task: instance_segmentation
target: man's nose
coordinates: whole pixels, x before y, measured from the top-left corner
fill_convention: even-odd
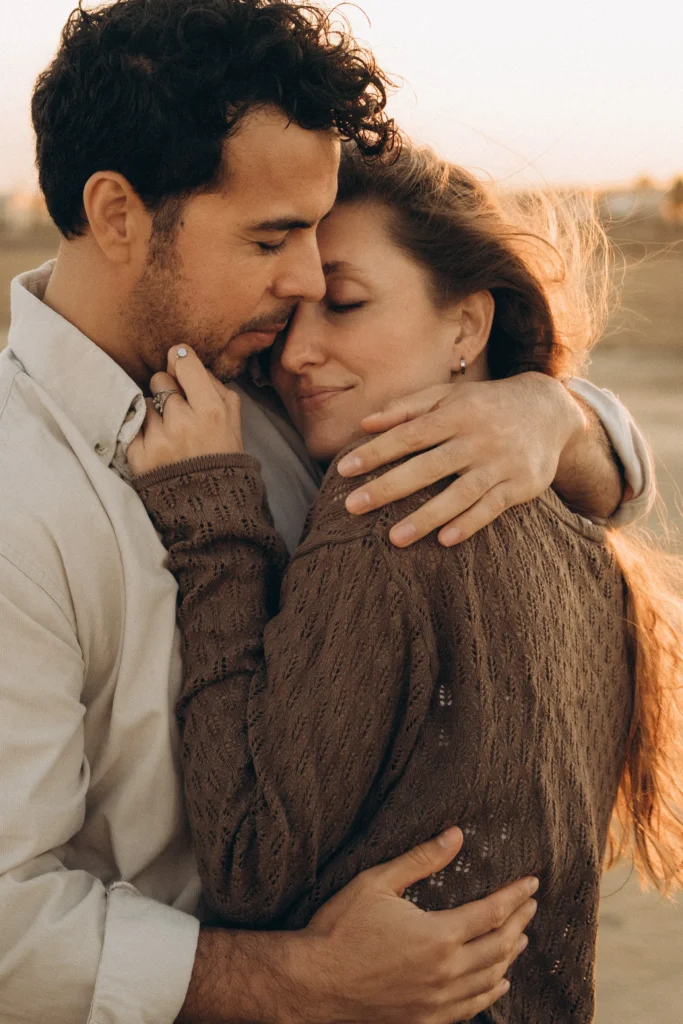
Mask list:
[[[279,357],[280,364],[287,373],[300,374],[309,366],[318,365],[324,361],[324,357],[321,347],[316,341],[315,318],[317,303],[300,303],[288,327],[283,347]]]
[[[273,288],[274,293],[278,299],[297,299],[310,302],[318,302],[325,296],[326,286],[315,232],[311,232],[309,237],[302,236],[296,245],[291,246],[288,260],[284,261]]]

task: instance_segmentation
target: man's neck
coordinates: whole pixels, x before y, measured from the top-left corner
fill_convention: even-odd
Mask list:
[[[136,383],[143,387],[148,383],[149,373],[143,362],[122,334],[120,313],[122,298],[117,280],[86,240],[62,243],[42,301],[75,327],[121,366]]]

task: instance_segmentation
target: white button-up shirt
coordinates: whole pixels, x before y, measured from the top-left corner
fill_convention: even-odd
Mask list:
[[[14,281],[9,346],[0,357],[0,1016],[1,1024],[172,1024],[184,1000],[196,951],[199,884],[183,811],[174,706],[182,676],[176,623],[176,583],[166,567],[166,553],[127,477],[126,450],[145,417],[145,405],[139,388],[112,359],[42,301],[52,263]],[[319,478],[293,430],[271,410],[243,396],[245,447],[260,458],[276,523],[293,548]],[[635,512],[647,496],[649,465],[635,449],[643,444],[624,410],[598,392],[618,427],[611,437],[637,490]]]

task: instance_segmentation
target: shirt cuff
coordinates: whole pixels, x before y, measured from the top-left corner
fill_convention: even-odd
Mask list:
[[[173,1024],[181,1009],[186,996],[194,963],[199,933],[199,921],[190,915],[143,896],[130,884],[121,881],[108,888],[104,940],[88,1024]]]
[[[644,436],[624,405],[612,392],[600,388],[583,378],[573,378],[568,381],[568,388],[589,405],[600,419],[612,446],[623,467],[625,480],[632,493],[628,501],[623,501],[608,520],[592,517],[593,521],[602,525],[617,526],[628,525],[648,513],[655,502],[656,492],[654,469],[651,453]]]

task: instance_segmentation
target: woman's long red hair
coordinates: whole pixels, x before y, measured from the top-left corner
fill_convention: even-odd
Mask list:
[[[612,252],[589,198],[578,195],[554,197],[546,192],[501,193],[464,170],[405,140],[399,150],[379,160],[365,161],[351,144],[344,149],[340,172],[338,202],[375,202],[388,209],[388,228],[395,242],[429,272],[436,302],[447,304],[480,290],[489,290],[495,299],[495,315],[487,349],[490,375],[501,379],[530,369],[565,379],[581,368],[592,345],[604,331],[612,291]],[[643,879],[666,891],[683,883],[683,560],[628,532],[611,530],[606,538],[620,566],[629,592],[628,628],[632,643],[634,686],[634,711],[608,851],[607,864],[631,852]]]

